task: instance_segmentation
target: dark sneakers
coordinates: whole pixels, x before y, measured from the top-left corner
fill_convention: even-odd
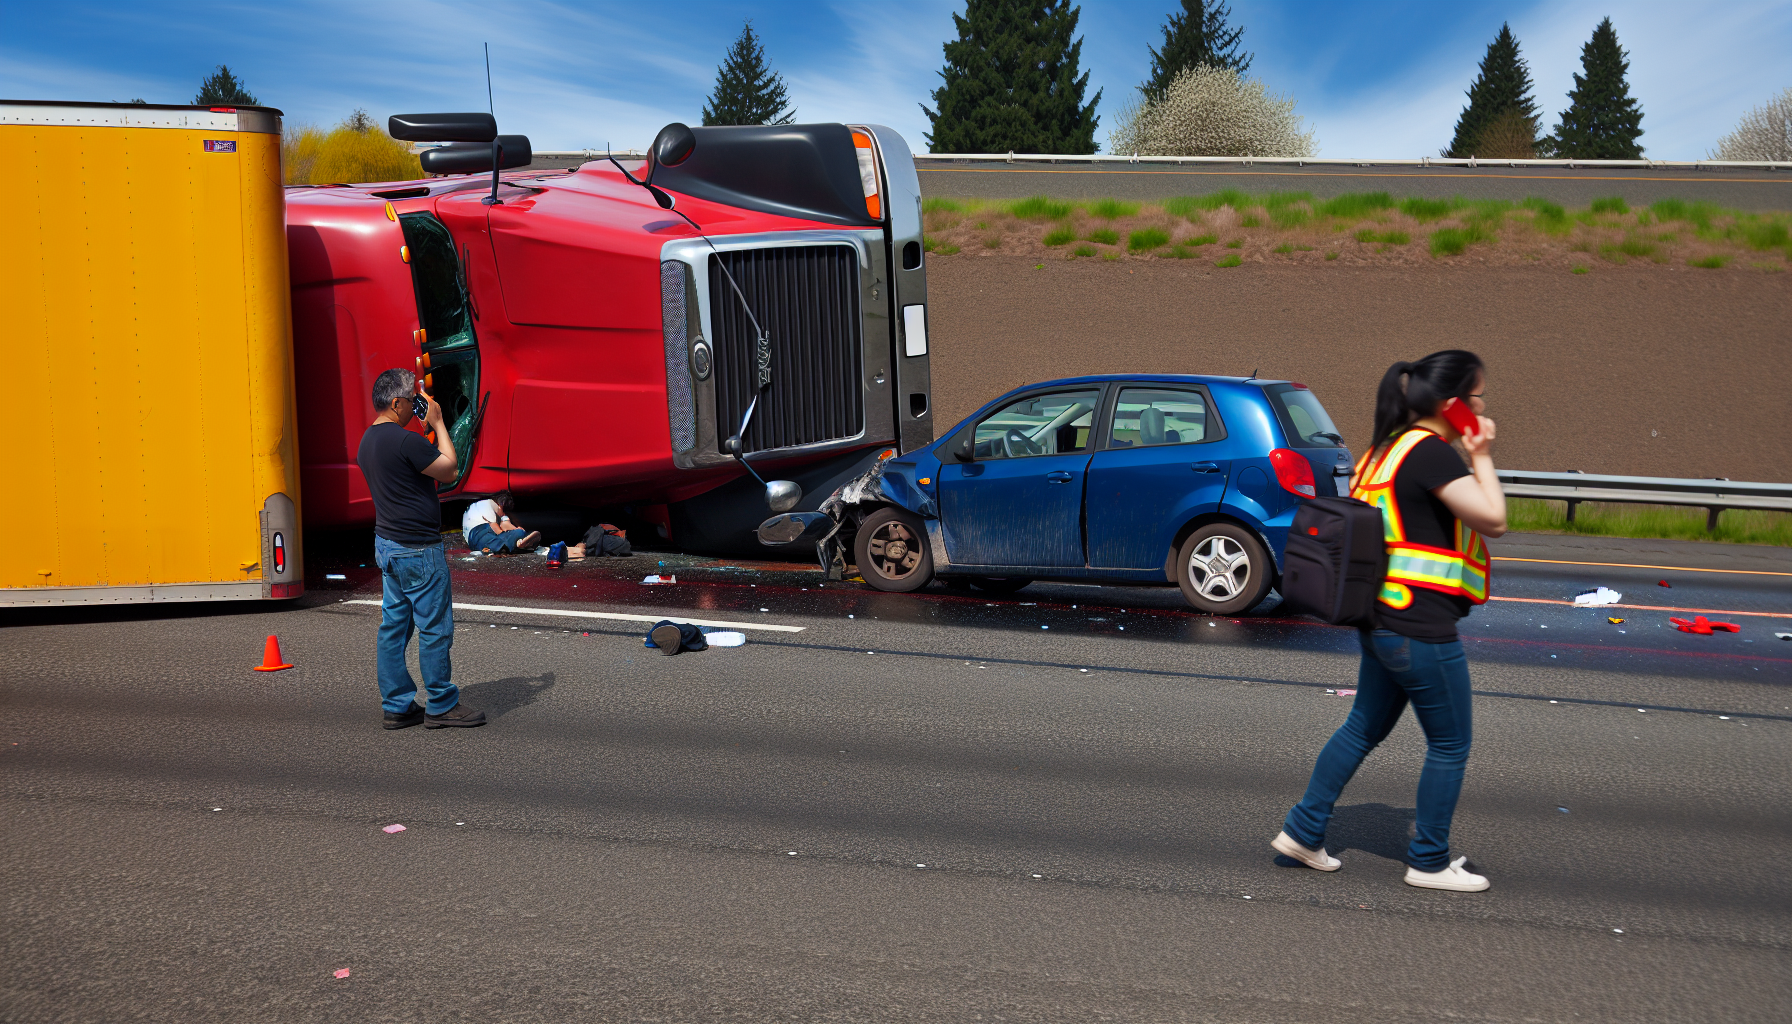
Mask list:
[[[426,728],[433,729],[452,727],[475,727],[485,724],[486,718],[484,712],[470,709],[460,702],[457,705],[440,715],[426,715]]]
[[[403,713],[396,713],[389,711],[384,712],[383,727],[388,730],[394,730],[406,728],[423,723],[426,717],[425,708],[420,705],[413,703],[408,711]]]
[[[669,623],[655,627],[650,633],[650,637],[661,655],[674,655],[679,653],[682,642],[682,634],[680,628],[675,624]]]

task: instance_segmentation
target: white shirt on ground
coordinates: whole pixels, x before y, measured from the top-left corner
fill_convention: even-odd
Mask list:
[[[500,522],[503,516],[501,508],[494,500],[484,499],[471,504],[463,515],[462,526],[463,535],[467,535],[475,525],[482,523],[489,525],[494,531],[501,532]]]

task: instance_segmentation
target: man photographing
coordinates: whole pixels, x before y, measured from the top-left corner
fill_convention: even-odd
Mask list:
[[[361,438],[357,459],[375,506],[375,557],[383,579],[382,617],[377,642],[377,676],[384,709],[384,729],[402,729],[422,722],[429,728],[478,726],[485,723],[485,713],[468,709],[459,702],[459,689],[453,684],[450,653],[454,630],[449,572],[440,533],[441,517],[436,482],[452,482],[458,475],[457,459],[438,405],[429,395],[417,396],[428,405],[424,420],[437,438],[434,444],[406,428],[414,417],[415,375],[396,367],[383,372],[374,383],[371,400],[378,416]],[[406,650],[414,627],[419,634],[419,658],[428,701],[422,708],[413,701],[418,689],[406,665]]]

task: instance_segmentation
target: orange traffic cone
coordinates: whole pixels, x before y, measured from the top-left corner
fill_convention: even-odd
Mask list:
[[[273,635],[269,635],[266,640],[264,648],[264,661],[262,665],[255,667],[254,671],[269,672],[293,668],[292,664],[284,663],[277,638]]]

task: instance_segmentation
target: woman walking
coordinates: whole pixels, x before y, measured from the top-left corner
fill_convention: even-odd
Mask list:
[[[1290,812],[1272,848],[1317,870],[1337,871],[1343,864],[1324,850],[1325,834],[1336,800],[1367,754],[1385,739],[1410,703],[1429,746],[1416,793],[1416,833],[1408,849],[1405,881],[1412,886],[1468,892],[1488,890],[1489,880],[1464,868],[1466,857],[1450,857],[1449,834],[1471,744],[1472,726],[1470,678],[1455,623],[1487,599],[1489,559],[1482,538],[1506,533],[1506,502],[1490,456],[1495,424],[1484,416],[1484,365],[1473,352],[1449,350],[1390,366],[1378,389],[1372,447],[1357,464],[1350,495],[1382,508],[1389,567],[1376,607],[1376,629],[1360,632],[1362,651],[1356,699],[1350,714],[1320,753],[1304,797]],[[1472,411],[1476,430],[1463,434],[1450,421],[1468,424],[1455,403]],[[1449,445],[1459,439],[1471,458],[1472,470]]]

